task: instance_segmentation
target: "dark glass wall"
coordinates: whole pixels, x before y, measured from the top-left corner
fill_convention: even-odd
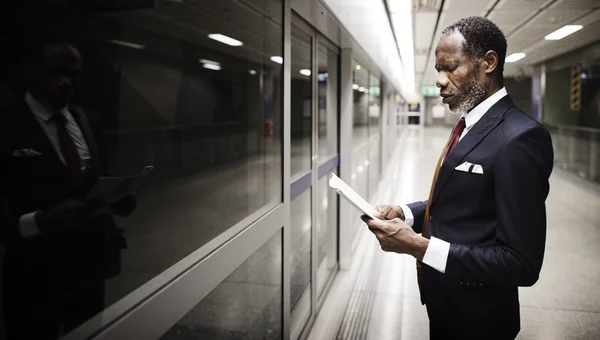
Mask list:
[[[4,288],[8,332],[31,332],[35,338],[60,336],[138,288],[253,213],[282,202],[281,62],[282,50],[281,1],[258,0],[236,1],[30,1],[2,6],[0,35],[0,106],[2,114],[2,242],[6,246]],[[132,176],[149,164],[155,168],[132,194],[116,198],[111,207],[85,199],[101,176]],[[73,142],[64,144],[54,115],[59,113],[67,118],[67,132]],[[80,158],[71,158],[73,144]],[[14,150],[28,150],[16,159]]]

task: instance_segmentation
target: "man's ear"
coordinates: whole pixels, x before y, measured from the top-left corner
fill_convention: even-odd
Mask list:
[[[485,72],[485,73],[489,74],[493,72],[497,67],[499,62],[499,58],[497,53],[495,51],[491,50],[487,52],[486,52],[483,58],[484,60],[483,64]]]

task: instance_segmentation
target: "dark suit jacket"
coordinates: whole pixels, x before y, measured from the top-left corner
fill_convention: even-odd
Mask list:
[[[21,305],[27,305],[27,301],[36,303],[52,295],[67,292],[75,294],[76,289],[90,281],[101,281],[105,276],[107,266],[114,265],[107,257],[107,243],[106,230],[115,226],[113,218],[107,215],[91,218],[56,231],[49,231],[30,239],[21,237],[19,230],[19,217],[25,214],[50,208],[67,199],[83,200],[88,189],[94,184],[98,174],[89,170],[85,186],[76,186],[70,178],[66,167],[60,160],[47,136],[24,100],[0,112],[1,125],[0,164],[0,211],[1,215],[0,240],[6,247],[5,270],[5,286],[7,293]],[[13,150],[33,149],[42,154],[37,156],[23,157],[13,157]],[[72,109],[71,113],[75,116],[82,113]],[[89,145],[91,136],[85,135]],[[92,154],[92,158],[100,156]]]
[[[451,319],[459,339],[505,339],[514,338],[520,329],[518,286],[531,286],[537,281],[543,260],[546,234],[546,218],[545,201],[549,191],[549,178],[553,165],[553,149],[549,132],[539,123],[515,107],[508,95],[494,105],[472,128],[450,153],[441,167],[432,198],[426,237],[435,237],[451,243],[445,274],[425,265],[423,273],[423,299],[434,318]],[[417,202],[409,205],[415,217],[414,230],[421,232],[427,202]],[[458,171],[454,168],[465,161],[482,165],[484,171],[483,175]]]

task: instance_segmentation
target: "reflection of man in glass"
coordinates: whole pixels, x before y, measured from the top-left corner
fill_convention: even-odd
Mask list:
[[[24,98],[1,113],[0,204],[1,218],[0,237],[6,248],[4,275],[4,310],[8,339],[54,339],[76,327],[103,309],[104,299],[104,280],[119,273],[120,249],[124,247],[124,242],[111,215],[92,216],[102,203],[85,201],[85,196],[98,177],[103,175],[102,163],[94,126],[83,111],[72,103],[82,64],[80,52],[71,44],[61,41],[46,42],[37,45],[29,51],[25,69],[27,91]],[[129,214],[135,209],[135,199],[130,196],[111,206],[112,213],[123,216]]]

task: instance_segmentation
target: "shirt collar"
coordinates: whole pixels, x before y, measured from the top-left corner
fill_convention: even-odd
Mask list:
[[[25,96],[25,100],[28,106],[34,114],[44,121],[46,122],[57,112],[52,110],[47,107],[33,96],[30,92],[27,92]],[[59,111],[64,114],[67,114],[68,111],[66,107]]]
[[[507,95],[506,87],[504,87],[498,91],[488,98],[479,104],[469,112],[464,114],[466,128],[469,129],[481,119],[487,111],[501,99]]]

